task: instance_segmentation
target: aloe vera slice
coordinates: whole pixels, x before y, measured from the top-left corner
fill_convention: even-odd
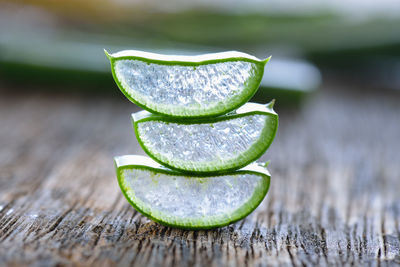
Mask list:
[[[232,114],[220,117],[191,120],[175,119],[157,115],[144,111],[132,114],[133,123],[136,136],[144,151],[156,161],[172,169],[188,172],[214,173],[238,169],[254,161],[264,153],[273,141],[278,127],[278,116],[272,109],[274,101],[266,105],[247,103]]]
[[[253,164],[241,170],[213,176],[188,176],[181,173],[163,168],[147,157],[132,155],[128,155],[114,158],[119,186],[129,203],[138,211],[147,217],[162,224],[173,227],[189,229],[207,229],[224,226],[244,218],[258,206],[264,198],[269,188],[270,176],[266,168]]]
[[[264,72],[264,66],[270,59],[260,60],[248,54],[233,51],[195,56],[172,56],[131,50],[127,50],[112,54],[105,53],[110,60],[113,76],[120,89],[128,99],[142,108],[154,113],[177,117],[204,117],[221,115],[238,108],[252,97],[258,88]]]

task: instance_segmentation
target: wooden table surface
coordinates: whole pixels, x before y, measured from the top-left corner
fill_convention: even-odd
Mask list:
[[[227,227],[211,231],[186,231],[160,226],[137,213],[122,196],[116,181],[112,156],[126,154],[144,154],[135,139],[130,120],[130,113],[138,109],[122,97],[81,95],[64,93],[36,93],[28,90],[18,93],[4,87],[0,92],[0,266],[31,265],[35,266],[80,265],[106,266],[111,265],[159,266],[210,266],[321,265],[368,264],[380,266],[400,264],[400,92],[369,91],[347,87],[340,84],[327,85],[301,108],[280,111],[280,126],[276,140],[262,159],[271,159],[270,169],[272,176],[270,192],[260,206],[245,219]]]

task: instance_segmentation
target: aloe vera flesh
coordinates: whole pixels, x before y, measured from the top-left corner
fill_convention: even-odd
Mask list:
[[[188,176],[159,166],[146,157],[129,155],[115,158],[116,170],[119,184],[123,193],[132,206],[144,215],[157,222],[173,227],[189,229],[207,229],[224,226],[244,218],[258,206],[264,198],[269,188],[270,176],[266,169],[255,164],[241,170],[213,176]]]
[[[110,60],[113,76],[120,89],[127,98],[144,109],[154,113],[177,117],[208,117],[224,114],[237,108],[249,100],[254,94],[258,88],[264,72],[264,67],[269,59],[260,60],[250,55],[239,52],[226,52],[196,56],[170,56],[133,50],[128,50],[112,54],[107,54]]]
[[[254,161],[264,153],[273,141],[278,127],[278,116],[272,109],[272,104],[266,105],[247,103],[233,114],[219,117],[192,121],[171,119],[162,116],[152,115],[145,111],[133,114],[132,118],[137,139],[146,153],[156,161],[170,168],[186,172],[215,173],[238,169]]]

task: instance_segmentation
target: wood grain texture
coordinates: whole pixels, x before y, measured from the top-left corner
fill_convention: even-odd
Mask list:
[[[325,88],[301,109],[280,111],[280,126],[276,140],[262,159],[271,159],[270,169],[272,176],[270,192],[259,208],[244,220],[230,226],[211,231],[184,231],[161,226],[141,216],[124,199],[117,185],[112,159],[115,155],[143,153],[135,139],[130,120],[130,113],[138,109],[123,98],[102,96],[94,97],[52,93],[44,94],[24,92],[19,94],[4,90],[0,91],[0,266],[28,265],[32,266],[81,265],[106,266],[113,265],[128,266],[267,266],[356,265],[391,266],[400,264],[400,94],[351,90],[340,85],[331,85]]]

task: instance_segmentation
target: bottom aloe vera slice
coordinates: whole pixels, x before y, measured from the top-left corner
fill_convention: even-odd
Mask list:
[[[198,120],[179,120],[152,114],[146,111],[142,111],[132,115],[136,136],[141,146],[148,155],[163,165],[182,171],[188,172],[215,173],[238,169],[258,159],[267,149],[274,139],[278,125],[278,115],[272,110],[273,102],[266,105],[251,103],[246,104],[230,115]]]
[[[132,206],[138,211],[149,218],[162,224],[173,227],[188,229],[207,229],[224,226],[244,218],[258,206],[264,198],[269,188],[270,176],[266,168],[256,164],[250,165],[243,169],[213,176],[190,176],[162,167],[148,157],[132,155],[115,157],[116,172],[119,184],[123,193]]]

